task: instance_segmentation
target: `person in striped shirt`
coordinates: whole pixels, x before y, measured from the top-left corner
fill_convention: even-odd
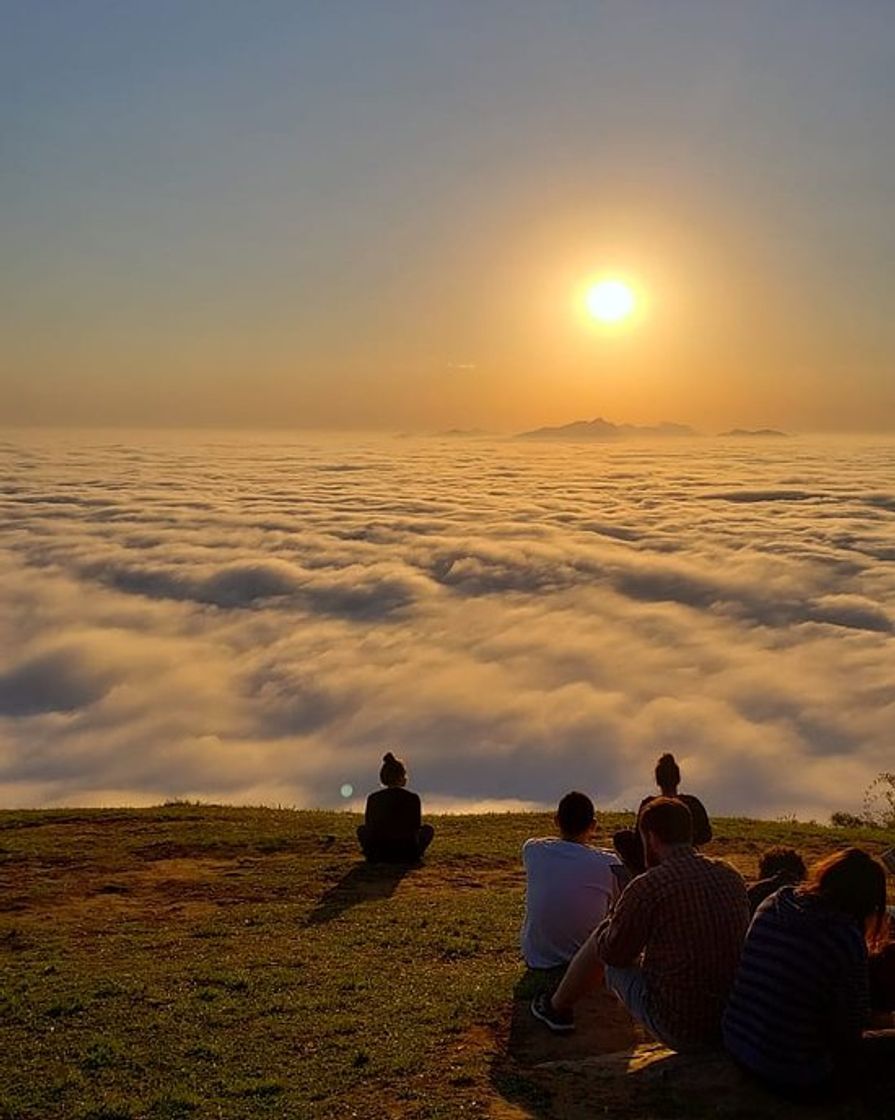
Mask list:
[[[886,888],[883,867],[859,848],[841,850],[813,866],[805,887],[783,886],[760,905],[750,926],[722,1024],[725,1046],[737,1063],[770,1087],[793,1097],[812,1096],[826,1092],[858,1056],[862,1034],[871,1017],[867,949],[883,937],[886,922]]]

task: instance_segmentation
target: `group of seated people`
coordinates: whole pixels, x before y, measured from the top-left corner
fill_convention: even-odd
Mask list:
[[[865,1033],[871,1026],[892,1027],[895,1007],[895,943],[887,910],[885,870],[879,862],[858,847],[839,851],[808,868],[795,850],[774,848],[762,857],[758,881],[749,887],[732,865],[698,852],[713,837],[709,817],[698,798],[677,792],[682,777],[674,757],[665,753],[655,767],[659,793],[641,802],[634,828],[615,833],[612,851],[594,846],[596,819],[593,801],[577,790],[562,797],[555,815],[558,837],[529,839],[523,846],[527,905],[520,939],[524,959],[531,969],[566,968],[557,988],[532,1000],[531,1013],[556,1033],[574,1030],[574,1005],[603,983],[656,1040],[681,1052],[723,1045],[738,1065],[769,1087],[797,1099],[816,1099],[859,1075],[859,1067],[880,1037]],[[419,860],[433,838],[433,829],[421,822],[419,797],[406,790],[407,767],[388,753],[379,776],[385,788],[370,796],[358,839],[368,860]]]
[[[556,1032],[573,1031],[575,1003],[602,983],[614,993],[654,1038],[676,1051],[723,1045],[737,1064],[772,1089],[798,1099],[820,1097],[854,1076],[868,1050],[884,1039],[864,1034],[867,1027],[892,1027],[895,1004],[895,950],[886,903],[885,869],[858,847],[836,852],[807,869],[797,851],[772,848],[760,861],[759,880],[749,887],[733,866],[697,851],[713,835],[707,814],[698,799],[676,792],[681,778],[673,757],[663,754],[655,771],[661,793],[641,803],[635,829],[614,834],[612,851],[592,847],[596,819],[592,802],[583,793],[571,792],[561,800],[555,817],[559,838],[527,840],[522,850],[528,885],[521,946],[527,965],[538,970],[567,966],[557,989],[532,1000],[531,1013]],[[894,1036],[888,1058],[895,1058]]]

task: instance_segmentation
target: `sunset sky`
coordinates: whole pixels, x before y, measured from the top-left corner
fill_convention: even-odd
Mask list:
[[[0,51],[1,222],[4,266],[0,280],[0,424],[424,428],[476,426],[503,431],[600,415],[632,423],[683,422],[707,431],[738,425],[808,430],[895,430],[895,21],[889,0],[721,3],[717,0],[290,2],[5,0]],[[581,292],[605,275],[624,277],[638,296],[637,314],[614,330],[587,317]]]

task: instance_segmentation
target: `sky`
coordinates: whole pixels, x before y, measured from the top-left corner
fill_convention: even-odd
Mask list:
[[[438,429],[459,426],[508,431],[598,416],[629,423],[681,422],[704,430],[767,425],[795,431],[895,431],[895,221],[895,27],[889,0],[718,3],[714,0],[554,0],[311,2],[2,0],[4,34],[0,46],[0,249],[0,422],[9,425]],[[624,329],[603,330],[581,312],[581,286],[606,273],[627,278],[638,292],[640,312]]]
[[[863,812],[865,792],[879,773],[891,770],[895,698],[895,442],[885,438],[712,439],[629,442],[595,446],[510,440],[277,433],[84,433],[20,432],[0,444],[0,807],[147,804],[178,798],[230,803],[362,808],[386,749],[405,758],[426,811],[550,807],[571,787],[587,791],[601,808],[632,808],[651,790],[654,760],[669,749],[712,814],[826,820],[835,811]]]

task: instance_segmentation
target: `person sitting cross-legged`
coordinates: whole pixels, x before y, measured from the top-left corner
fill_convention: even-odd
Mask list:
[[[380,769],[380,781],[385,788],[370,794],[367,799],[364,824],[357,828],[358,841],[367,860],[371,862],[402,863],[419,861],[433,840],[434,832],[432,825],[422,824],[420,797],[405,788],[408,777],[405,763],[387,751]]]
[[[526,876],[526,909],[521,935],[522,954],[528,966],[535,969],[548,969],[567,963],[606,914],[618,890],[613,868],[620,870],[622,866],[615,853],[592,846],[596,825],[593,801],[582,792],[568,792],[560,801],[554,820],[560,836],[528,839],[523,846],[522,853]]]
[[[692,818],[686,805],[676,799],[658,798],[645,807],[639,822],[648,869],[628,884],[613,910],[577,953],[552,997],[541,994],[531,1004],[532,1013],[555,1031],[573,1030],[575,1003],[602,980],[657,1040],[677,1051],[720,1045],[722,1013],[734,975],[749,920],[748,901],[743,877],[727,863],[700,855],[692,845]]]

